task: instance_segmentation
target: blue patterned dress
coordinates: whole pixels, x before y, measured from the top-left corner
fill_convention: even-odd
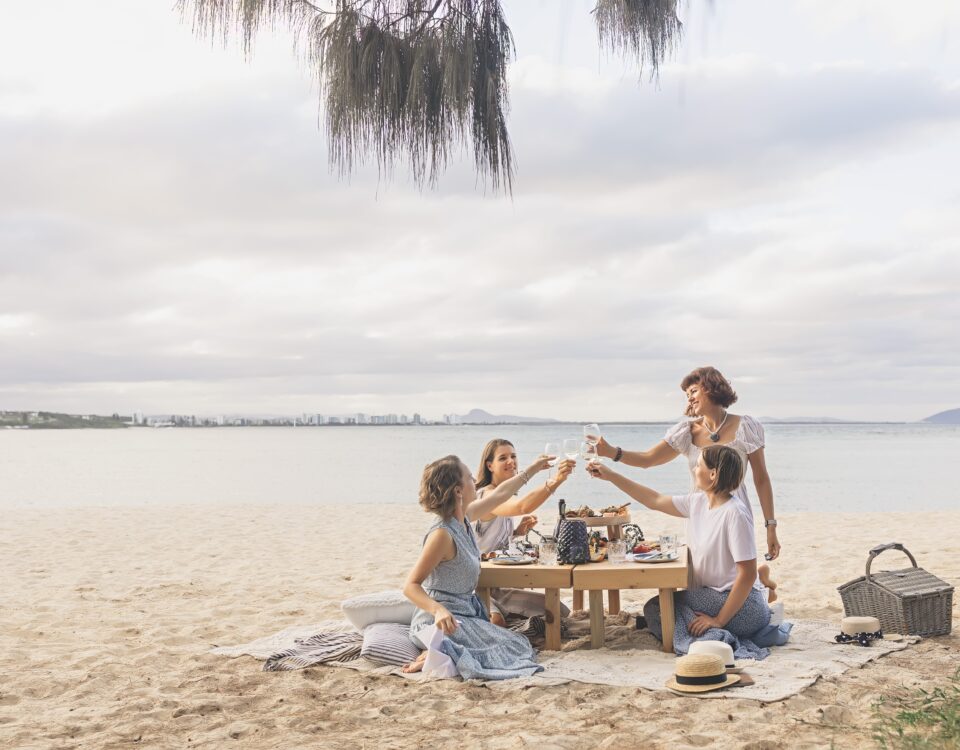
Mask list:
[[[468,518],[460,523],[455,517],[445,521],[439,518],[431,525],[424,537],[424,541],[436,529],[443,528],[450,534],[456,549],[456,555],[452,560],[440,562],[422,584],[427,594],[437,602],[447,608],[458,622],[458,628],[451,634],[443,638],[441,650],[452,659],[460,675],[465,679],[497,680],[531,675],[544,669],[535,662],[536,654],[527,638],[491,623],[488,614],[475,593],[480,571],[480,556],[477,541]],[[415,635],[422,627],[434,624],[434,615],[417,608],[411,624],[411,637],[418,646],[424,646]]]

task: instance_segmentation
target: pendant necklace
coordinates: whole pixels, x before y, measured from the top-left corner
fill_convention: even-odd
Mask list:
[[[729,413],[725,411],[723,419],[717,426],[715,430],[711,430],[707,427],[705,419],[702,419],[702,425],[708,430],[709,438],[711,441],[715,443],[719,441],[719,433],[726,421]]]

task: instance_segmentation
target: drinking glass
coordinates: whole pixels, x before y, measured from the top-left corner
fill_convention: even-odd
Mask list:
[[[660,547],[661,556],[669,556],[676,552],[678,548],[678,538],[676,534],[661,534],[658,539]]]
[[[601,435],[600,425],[594,423],[583,426],[583,432],[584,440],[595,447],[599,442]]]
[[[545,455],[554,456],[554,459],[547,464],[551,467],[556,466],[557,458],[561,451],[561,447],[559,443],[554,442],[550,442],[545,445],[544,451]]]
[[[610,564],[618,565],[626,562],[627,545],[624,540],[609,540],[607,546],[607,558]]]
[[[563,451],[568,459],[577,459],[580,453],[580,448],[579,441],[574,438],[569,438],[564,440],[563,445]]]
[[[544,539],[538,546],[539,552],[539,564],[544,565],[555,565],[557,562],[557,545],[556,541]]]
[[[579,447],[580,455],[586,463],[597,462],[600,460],[596,450],[596,446],[586,442],[582,442]]]

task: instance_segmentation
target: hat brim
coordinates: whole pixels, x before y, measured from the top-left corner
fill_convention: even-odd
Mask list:
[[[676,682],[675,677],[670,678],[665,684],[667,688],[678,692],[689,693],[702,693],[724,688],[736,683],[740,680],[740,676],[736,674],[727,674],[724,682],[705,685],[682,685]]]
[[[746,667],[742,664],[734,662],[734,666],[726,668],[727,674],[740,674]]]

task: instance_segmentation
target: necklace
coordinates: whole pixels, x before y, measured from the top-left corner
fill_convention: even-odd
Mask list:
[[[706,426],[706,418],[702,418],[701,424],[708,430],[710,440],[715,443],[719,441],[719,434],[728,417],[728,412],[725,411],[724,416],[719,425],[713,430]]]

